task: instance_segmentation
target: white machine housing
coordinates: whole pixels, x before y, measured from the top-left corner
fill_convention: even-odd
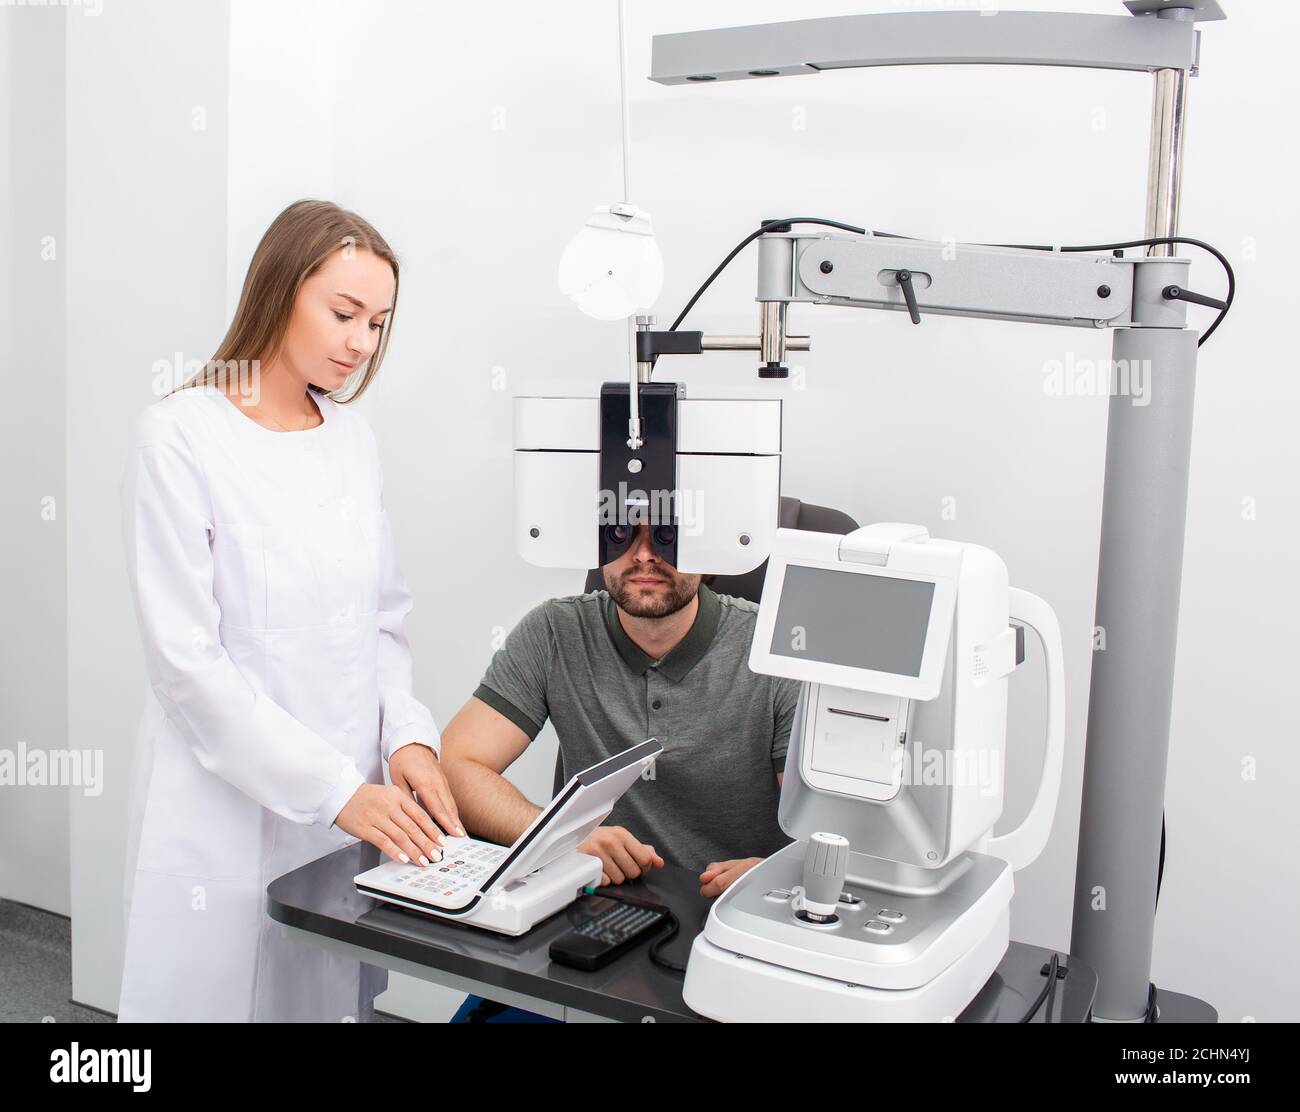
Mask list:
[[[797,716],[799,776],[786,777],[780,805],[781,826],[793,838],[805,840],[816,830],[833,830],[880,858],[930,869],[941,868],[991,830],[1002,811],[1008,676],[1016,665],[1017,631],[1009,624],[1011,592],[1004,562],[983,546],[929,538],[924,528],[880,523],[846,536],[782,529],[770,561],[750,656],[752,671],[805,681]],[[923,775],[941,756],[944,776]],[[803,643],[783,624],[802,628]],[[816,642],[834,638],[839,633],[823,653]],[[844,663],[857,653],[859,664]]]
[[[688,573],[741,574],[757,567],[768,555],[779,516],[782,402],[779,398],[686,398],[684,385],[678,388],[674,495],[679,514],[677,570]],[[599,565],[598,536],[602,499],[626,503],[646,493],[637,486],[637,474],[628,473],[626,490],[600,490],[601,423],[598,397],[518,396],[514,400],[514,529],[517,552],[534,566],[588,570]]]
[[[787,756],[779,810],[780,826],[796,841],[751,870],[717,900],[693,949],[683,995],[690,1007],[715,1019],[938,1020],[957,1016],[990,977],[1008,946],[1012,871],[1031,862],[1045,845],[1055,807],[1063,753],[1063,668],[1059,627],[1051,608],[1034,596],[1010,587],[1002,559],[983,546],[931,539],[923,527],[888,523],[860,529],[846,537],[781,529],[776,534],[751,650],[750,669],[803,681]],[[1022,657],[1014,621],[1033,628],[1043,644],[1047,667],[1047,745],[1035,799],[1025,820],[1006,836],[991,835],[1002,810],[1008,677]],[[798,886],[808,840],[819,831],[846,837],[852,847],[836,922],[816,923],[799,914]]]

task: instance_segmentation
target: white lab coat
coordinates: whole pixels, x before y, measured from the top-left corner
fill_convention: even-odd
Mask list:
[[[119,1020],[345,1020],[370,1018],[373,996],[386,985],[386,973],[289,937],[265,912],[269,881],[355,840],[331,824],[360,784],[383,782],[381,761],[405,743],[440,743],[430,711],[413,696],[410,653],[401,627],[412,603],[397,563],[381,495],[381,469],[372,431],[356,411],[316,393],[324,424],[299,432],[274,432],[255,423],[213,386],[182,390],[146,408],[138,423],[122,487],[126,554],[150,681],[136,758],[127,864],[127,941]]]

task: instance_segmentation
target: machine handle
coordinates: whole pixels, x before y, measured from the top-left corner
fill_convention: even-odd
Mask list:
[[[900,269],[896,274],[896,280],[902,290],[910,318],[913,324],[919,324],[921,321],[918,302],[915,293],[913,278],[911,271],[907,269]]]
[[[1186,290],[1176,285],[1168,285],[1162,290],[1162,294],[1165,299],[1172,300],[1176,299],[1190,303],[1226,311],[1227,301]]]
[[[1058,799],[1064,752],[1064,672],[1063,649],[1059,623],[1053,610],[1044,600],[1026,591],[1009,587],[1011,618],[1032,628],[1043,646],[1046,667],[1047,689],[1046,742],[1041,775],[1033,803],[1024,820],[1011,832],[986,839],[980,850],[1006,859],[1014,871],[1031,864],[1042,851],[1049,836]]]

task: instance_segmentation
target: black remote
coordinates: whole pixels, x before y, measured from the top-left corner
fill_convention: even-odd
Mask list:
[[[571,931],[551,943],[549,957],[558,963],[588,971],[600,969],[658,929],[668,918],[667,912],[662,909],[601,896],[589,896],[580,901],[581,907],[589,916]]]

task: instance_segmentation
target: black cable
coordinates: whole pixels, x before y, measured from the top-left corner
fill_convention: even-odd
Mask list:
[[[1044,1009],[1044,1023],[1053,1023],[1053,1013],[1058,975],[1059,963],[1057,954],[1054,952],[1047,972],[1048,982],[1048,989]]]
[[[604,897],[628,905],[663,911],[666,917],[664,923],[668,928],[666,932],[656,936],[649,950],[648,955],[651,962],[678,974],[684,974],[687,967],[661,955],[662,949],[680,932],[680,922],[671,908],[657,902],[647,902],[629,898],[618,891],[616,884],[595,888],[591,894]],[[707,909],[700,921],[698,932],[703,930],[708,914]]]
[[[1020,1023],[1029,1023],[1050,995],[1054,995],[1055,982],[1059,965],[1059,955],[1054,951],[1046,969],[1046,982],[1034,1002],[1018,1021]],[[1050,1022],[1050,1019],[1044,1021]]]
[[[1220,251],[1204,241],[1190,237],[1173,236],[1147,238],[1107,244],[1055,247],[1048,245],[1024,244],[982,244],[978,245],[1025,250],[1039,250],[1069,252],[1086,252],[1166,245],[1185,244],[1195,246],[1210,253],[1223,266],[1227,279],[1227,292],[1224,306],[1212,324],[1199,338],[1198,347],[1204,344],[1225,318],[1235,298],[1235,274],[1229,261]]]
[[[795,218],[775,219],[765,221],[754,231],[749,234],[730,252],[692,296],[668,330],[675,331],[709,286],[746,246],[772,228],[792,224],[814,224],[835,228],[865,235],[866,229],[824,218],[796,217]]]
[[[1160,843],[1158,867],[1156,901],[1157,909],[1161,889],[1165,864],[1166,846],[1166,823],[1164,814],[1162,811],[1161,837]]]
[[[686,970],[685,966],[663,956],[662,951],[663,947],[679,933],[680,924],[675,914],[669,908],[665,908],[669,930],[657,937],[649,949],[649,957],[651,962],[676,973],[684,974]]]

